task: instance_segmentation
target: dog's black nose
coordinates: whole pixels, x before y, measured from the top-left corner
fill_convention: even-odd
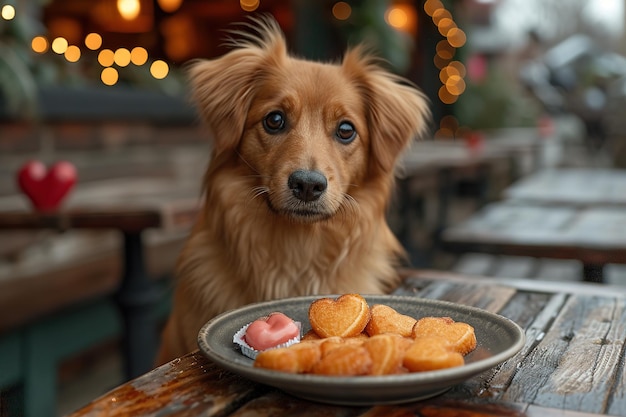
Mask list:
[[[323,174],[317,171],[303,170],[296,170],[288,177],[288,186],[295,197],[305,202],[308,202],[316,200],[323,194],[327,187],[327,179]]]

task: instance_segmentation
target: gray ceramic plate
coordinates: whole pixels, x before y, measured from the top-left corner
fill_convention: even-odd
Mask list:
[[[478,343],[477,348],[466,357],[466,364],[460,367],[425,372],[383,376],[337,377],[311,375],[296,375],[252,367],[253,361],[241,354],[237,346],[233,344],[232,337],[242,326],[270,313],[279,311],[302,323],[303,332],[309,331],[308,310],[310,303],[322,296],[310,296],[286,299],[255,304],[225,313],[206,323],[199,332],[198,341],[200,349],[208,358],[224,368],[257,382],[272,386],[298,397],[325,403],[348,405],[362,405],[409,402],[428,398],[444,392],[454,385],[493,367],[517,353],[524,345],[524,332],[518,325],[506,318],[483,310],[442,301],[409,297],[387,296],[366,296],[369,305],[386,304],[401,313],[417,318],[428,316],[448,316],[456,321],[465,322],[474,327]]]

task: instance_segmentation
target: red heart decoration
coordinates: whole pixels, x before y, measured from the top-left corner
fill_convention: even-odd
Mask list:
[[[477,132],[471,132],[465,136],[465,141],[466,145],[470,151],[476,153],[482,151],[485,142],[484,137],[481,133]]]
[[[73,164],[66,161],[60,161],[51,166],[49,170],[42,162],[34,160],[26,163],[22,166],[18,172],[17,180],[20,188],[28,197],[31,201],[33,205],[38,211],[47,212],[56,210],[57,208],[75,184],[77,179],[77,172]]]
[[[281,313],[271,313],[269,317],[256,320],[249,325],[245,334],[245,341],[253,348],[257,350],[264,350],[282,344],[299,335],[300,330],[293,320]]]

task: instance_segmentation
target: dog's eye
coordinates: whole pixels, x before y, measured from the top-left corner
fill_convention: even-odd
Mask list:
[[[264,128],[268,133],[273,134],[277,133],[284,129],[285,125],[285,117],[283,113],[279,111],[274,111],[267,114],[263,120],[263,124]]]
[[[346,121],[342,121],[337,128],[336,135],[337,139],[342,143],[346,144],[351,142],[355,139],[356,135],[356,131],[352,123]]]

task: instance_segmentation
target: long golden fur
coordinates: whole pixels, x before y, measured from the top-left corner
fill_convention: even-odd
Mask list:
[[[273,19],[255,20],[258,35],[243,34],[243,41],[233,42],[234,49],[218,59],[198,61],[189,69],[194,100],[212,133],[213,147],[209,166],[204,178],[205,199],[202,212],[179,259],[173,309],[164,331],[158,362],[162,363],[195,349],[197,333],[203,324],[217,314],[252,302],[311,294],[350,293],[385,293],[398,284],[397,267],[404,251],[386,224],[386,211],[392,187],[396,161],[409,142],[423,131],[428,110],[422,94],[398,77],[384,70],[361,46],[348,50],[340,64],[330,64],[307,61],[290,56],[282,33]]]

